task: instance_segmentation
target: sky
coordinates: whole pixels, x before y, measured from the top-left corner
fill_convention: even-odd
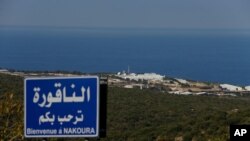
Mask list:
[[[23,26],[27,27],[31,26],[46,27],[74,27],[97,28],[159,28],[180,29],[184,28],[213,29],[221,28],[226,29],[250,29],[250,0],[21,0],[0,0],[0,26]]]

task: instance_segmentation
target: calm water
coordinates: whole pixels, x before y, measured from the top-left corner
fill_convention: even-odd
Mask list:
[[[154,72],[173,77],[179,77],[189,79],[217,82],[222,82],[243,85],[250,85],[250,34],[242,32],[231,31],[229,32],[206,31],[202,32],[196,31],[195,32],[189,31],[161,31],[123,30],[81,30],[39,29],[0,29],[0,67],[5,68],[9,68],[21,70],[61,70],[89,72],[116,72],[126,70],[129,64],[131,72]]]

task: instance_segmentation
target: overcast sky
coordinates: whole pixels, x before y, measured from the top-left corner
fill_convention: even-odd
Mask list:
[[[62,27],[83,27],[87,28],[100,27],[127,28],[198,28],[207,29],[211,28],[242,29],[250,29],[250,0],[56,0],[0,0],[0,26],[39,26]]]

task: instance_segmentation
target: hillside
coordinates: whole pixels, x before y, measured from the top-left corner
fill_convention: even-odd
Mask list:
[[[132,89],[127,89],[115,87],[110,87],[108,90],[108,96],[107,137],[100,140],[105,141],[116,140],[143,140],[181,140],[188,141],[192,140],[200,141],[207,140],[220,141],[228,140],[229,136],[229,124],[250,124],[250,100],[246,97],[228,97],[206,96],[193,96],[175,95],[148,90]],[[23,82],[22,78],[8,75],[0,74],[0,140],[23,140]]]

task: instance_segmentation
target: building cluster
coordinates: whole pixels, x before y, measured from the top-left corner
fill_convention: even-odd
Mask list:
[[[153,73],[143,73],[139,74],[133,73],[127,73],[123,72],[123,73],[118,72],[117,74],[106,74],[108,77],[108,86],[112,87],[135,88],[156,90],[161,92],[165,92],[170,94],[183,95],[211,95],[226,96],[224,95],[235,96],[245,94],[250,94],[250,86],[246,86],[244,87],[227,84],[208,83],[182,79],[176,78],[170,78],[159,74]],[[0,73],[19,76],[24,77],[31,76],[35,77],[46,76],[62,76],[66,77],[77,76],[83,76],[87,74],[74,74],[70,73],[52,72],[33,72],[11,71],[4,69],[0,69]],[[94,74],[102,76],[103,74]],[[86,75],[91,75],[90,73]]]
[[[250,86],[243,87],[231,85],[229,84],[222,84],[210,83],[200,82],[182,79],[176,78],[170,78],[154,73],[134,74],[136,73],[120,73],[120,72],[115,75],[110,75],[109,80],[109,85],[112,86],[122,87],[127,88],[131,88],[148,89],[157,90],[162,92],[166,92],[170,94],[185,95],[207,95],[228,96],[236,96],[240,94],[250,93]]]
[[[128,73],[130,74],[122,73],[118,72],[116,76],[121,78],[126,79],[138,81],[141,80],[141,81],[145,80],[150,81],[163,81],[165,77],[165,76],[160,75],[155,73],[146,73],[142,74]]]

